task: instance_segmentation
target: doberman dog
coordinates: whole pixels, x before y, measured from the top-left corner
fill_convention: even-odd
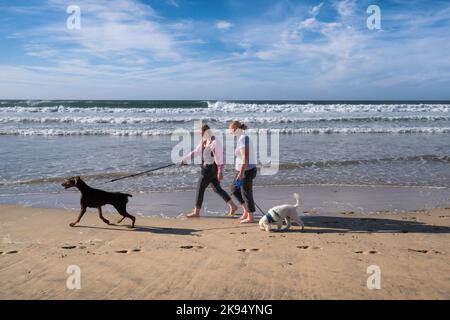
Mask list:
[[[102,215],[102,206],[109,204],[113,206],[123,217],[116,223],[121,223],[126,218],[130,218],[132,222],[131,228],[134,228],[136,218],[128,213],[126,209],[126,205],[128,201],[128,197],[132,197],[132,195],[118,192],[108,192],[90,187],[78,176],[76,177],[71,177],[61,184],[66,189],[73,187],[78,188],[81,193],[81,201],[80,199],[81,209],[80,214],[75,222],[70,223],[70,226],[73,227],[78,224],[86,211],[87,208],[97,208],[98,210],[100,219],[108,225],[111,223]]]

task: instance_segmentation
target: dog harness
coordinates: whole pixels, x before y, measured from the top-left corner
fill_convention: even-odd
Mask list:
[[[265,215],[267,218],[269,223],[272,223],[277,222],[280,217],[280,215],[274,209],[270,209],[266,215]]]

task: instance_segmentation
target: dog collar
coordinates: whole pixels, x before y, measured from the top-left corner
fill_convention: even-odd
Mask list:
[[[273,213],[276,217],[280,218],[280,215],[275,210],[271,209],[270,209],[268,213],[266,215],[269,222],[269,223],[273,223],[277,221],[278,220],[275,220],[273,215],[270,213],[273,212]]]
[[[274,223],[275,221],[270,213],[266,213],[265,217],[266,216],[269,223]]]

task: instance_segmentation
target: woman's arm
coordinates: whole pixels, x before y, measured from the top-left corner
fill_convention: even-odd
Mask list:
[[[223,148],[221,142],[216,139],[215,138],[211,144],[211,149],[213,152],[215,162],[217,166],[218,170],[219,173],[223,173],[224,168],[223,153]]]
[[[188,161],[189,160],[191,160],[200,155],[201,155],[202,151],[202,147],[203,141],[200,141],[200,142],[197,147],[186,156],[182,159],[182,163],[184,163]]]
[[[244,146],[240,148],[241,156],[243,160],[243,162],[241,166],[240,165],[240,170],[237,179],[243,179],[245,175],[245,172],[248,166],[249,162],[249,142],[248,137],[243,138],[245,139]]]

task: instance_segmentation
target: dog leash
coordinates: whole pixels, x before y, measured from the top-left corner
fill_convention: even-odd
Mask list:
[[[244,181],[241,179],[235,181],[235,185],[237,188],[241,188],[243,185]],[[254,202],[255,205],[264,217],[265,213],[266,214],[258,205],[256,202]]]
[[[257,203],[254,203],[255,205],[261,213],[263,216],[267,213],[263,213],[265,212],[259,207]]]
[[[94,185],[97,186],[102,185],[114,182],[125,179],[142,175],[152,172],[156,171],[173,166],[176,164],[172,163],[171,164],[163,166],[145,171],[130,175],[118,178],[113,179],[102,183],[100,184]]]

